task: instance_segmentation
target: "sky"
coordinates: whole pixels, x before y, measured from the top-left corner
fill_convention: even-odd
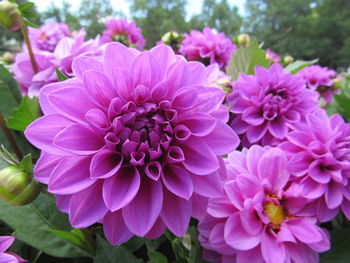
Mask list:
[[[111,0],[111,2],[115,10],[120,11],[125,14],[128,18],[130,18],[130,14],[129,9],[130,2],[127,0]],[[199,14],[202,6],[203,0],[190,0],[188,1],[187,10],[187,18],[189,18],[193,15],[195,14]],[[39,12],[45,11],[49,6],[53,3],[58,6],[62,6],[62,4],[63,0],[34,0],[35,3]],[[244,16],[244,8],[245,0],[228,0],[229,4],[232,6],[237,6],[239,9],[239,13]],[[80,4],[81,0],[75,0],[71,1],[67,1],[71,4],[71,10],[73,11],[77,10]]]

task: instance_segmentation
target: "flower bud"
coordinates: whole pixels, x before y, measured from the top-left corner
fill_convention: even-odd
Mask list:
[[[13,53],[9,52],[6,52],[2,55],[1,60],[6,64],[12,64],[14,61],[15,55],[14,57]]]
[[[165,33],[161,39],[162,42],[167,45],[171,46],[175,52],[180,48],[180,44],[181,42],[184,38],[183,36],[175,31],[171,31],[166,33]]]
[[[334,89],[340,89],[342,87],[342,83],[343,79],[341,76],[337,76],[336,78],[332,79],[333,84],[332,87]]]
[[[25,172],[21,169],[15,166],[10,166],[5,168],[0,171],[0,197],[7,202],[14,205],[19,205],[19,206],[28,204],[32,202],[36,198],[40,192],[40,183],[33,179],[31,175]]]
[[[228,94],[232,92],[232,83],[230,78],[229,77],[225,77],[215,80],[212,84],[212,86],[215,87],[219,88],[223,90]]]
[[[284,57],[283,58],[283,64],[286,66],[294,62],[294,58],[292,56],[288,55]]]
[[[7,1],[1,1],[0,4],[0,25],[4,26],[7,29],[14,31],[18,30],[21,27],[22,23],[22,18],[20,10],[18,8],[18,4]]]
[[[240,36],[239,34],[235,40],[235,43],[239,46],[243,46],[245,47],[249,45],[250,43],[250,38],[248,34],[240,34]]]

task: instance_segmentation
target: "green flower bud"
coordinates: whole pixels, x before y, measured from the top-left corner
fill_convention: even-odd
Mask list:
[[[40,183],[33,179],[31,175],[25,172],[21,169],[15,166],[10,166],[5,168],[0,171],[0,197],[7,202],[11,204],[20,206],[25,205],[30,203],[39,195],[40,191]]]
[[[180,48],[180,44],[183,39],[184,39],[183,35],[180,34],[175,31],[171,31],[166,33],[165,33],[161,39],[162,42],[167,45],[171,46],[176,53]]]
[[[250,43],[250,36],[247,34],[240,34],[240,36],[239,34],[235,40],[235,43],[239,46],[243,46],[245,47],[249,45]]]
[[[17,30],[21,27],[22,23],[22,16],[17,4],[7,1],[1,1],[0,4],[0,25],[1,25],[8,29],[12,31],[16,31]]]
[[[332,87],[334,89],[340,89],[342,86],[343,78],[340,76],[335,77],[337,78],[332,79],[333,84]]]
[[[14,61],[14,57],[13,53],[9,52],[6,52],[2,55],[1,60],[6,64],[12,64]]]
[[[294,62],[294,58],[292,56],[288,55],[284,57],[283,58],[283,64],[286,66]]]

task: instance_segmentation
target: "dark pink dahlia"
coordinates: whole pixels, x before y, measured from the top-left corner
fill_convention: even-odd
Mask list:
[[[306,88],[305,84],[302,78],[288,73],[278,64],[274,64],[268,69],[258,66],[255,67],[255,76],[241,74],[239,78],[233,85],[233,91],[228,97],[228,104],[231,108],[233,115],[232,128],[239,134],[243,136],[242,142],[244,146],[248,146],[252,144],[259,143],[266,145],[272,145],[285,138],[286,134],[294,125],[299,123],[308,112],[312,112],[317,109],[318,102],[317,100],[318,94]]]
[[[127,46],[131,46],[136,48],[140,50],[144,47],[146,42],[142,35],[142,30],[138,27],[134,21],[129,21],[125,19],[109,19],[105,24],[106,29],[104,31],[101,39],[102,43],[110,42],[115,41],[119,42]]]
[[[308,201],[290,186],[291,172],[289,171],[287,155],[280,149],[254,145],[249,150],[245,149],[241,152],[235,151],[229,155],[227,163],[227,177],[224,181],[224,193],[219,197],[209,199],[207,214],[198,225],[200,242],[205,249],[204,257],[211,262],[225,263],[230,262],[245,263],[250,262],[287,263],[291,262],[300,263],[315,263],[319,262],[318,252],[323,252],[331,247],[327,231],[319,227],[315,216],[304,216],[300,211]]]
[[[216,63],[222,68],[226,66],[231,57],[231,54],[236,51],[237,47],[232,42],[229,38],[226,37],[224,33],[215,33],[211,28],[205,27],[202,33],[193,29],[189,34],[184,34],[185,38],[182,42],[182,46],[178,52],[183,55],[189,60],[200,61],[207,65],[211,64]]]
[[[181,57],[174,54],[170,47],[163,45],[141,53],[135,49],[128,48],[119,43],[110,43],[106,47],[102,61],[87,57],[80,57],[74,60],[73,65],[74,78],[44,87],[40,94],[40,102],[44,115],[29,126],[25,133],[29,141],[42,150],[42,155],[35,168],[35,176],[40,182],[47,183],[49,192],[56,194],[59,207],[69,213],[70,223],[75,227],[86,227],[98,222],[102,223],[107,237],[112,244],[120,244],[135,235],[151,237],[158,237],[167,226],[174,234],[180,236],[185,233],[192,213],[195,214],[191,204],[206,197],[218,196],[221,189],[219,174],[221,159],[220,155],[228,153],[237,147],[239,140],[237,136],[227,124],[228,112],[222,104],[225,95],[223,91],[209,86],[207,69],[199,62],[187,62]]]
[[[333,115],[330,119],[323,110],[316,113],[310,114],[306,117],[307,121],[305,125],[301,126],[299,130],[292,131],[286,137],[288,141],[283,143],[279,146],[289,154],[291,170],[294,176],[295,188],[299,189],[305,197],[311,200],[309,206],[305,209],[305,213],[317,213],[319,220],[323,222],[331,220],[338,212],[342,208],[346,216],[350,219],[350,186],[349,182],[350,176],[350,124],[344,122],[340,115]]]

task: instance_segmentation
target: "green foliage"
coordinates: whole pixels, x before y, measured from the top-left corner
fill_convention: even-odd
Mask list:
[[[59,230],[69,231],[70,227],[67,216],[57,210],[54,198],[45,194],[41,194],[34,202],[29,205],[20,207],[10,205],[0,200],[0,219],[14,230],[14,235],[20,240],[50,255],[57,257],[76,257],[89,256],[89,254],[66,240],[51,233],[52,229]]]
[[[161,253],[156,251],[149,251],[148,254],[150,261],[149,259],[149,263],[168,263],[168,261],[166,257]]]
[[[303,61],[299,60],[292,63],[288,65],[285,69],[287,71],[293,74],[295,74],[297,73],[304,68],[310,65],[311,65],[315,64],[318,60],[319,59],[315,59],[313,60],[307,61]]]
[[[253,41],[248,47],[241,46],[237,51],[237,52],[233,54],[228,64],[227,69],[227,74],[231,76],[233,81],[234,80],[238,79],[240,73],[250,74],[254,74],[254,68],[256,65],[260,65],[264,67],[269,67],[269,62],[266,58],[265,52],[260,49],[257,41]]]
[[[56,70],[57,77],[59,81],[63,81],[69,78],[61,72],[56,66],[55,68],[55,72]]]
[[[24,131],[28,125],[36,119],[40,117],[40,110],[39,106],[38,99],[37,97],[30,98],[26,95],[22,100],[21,104],[16,108],[14,109],[12,114],[11,117],[7,118],[7,124],[9,128],[15,130],[20,131]]]
[[[350,228],[342,228],[341,230],[335,231],[332,234],[331,239],[332,243],[331,245],[332,249],[321,256],[320,261],[322,263],[345,263],[349,262],[350,239]]]

